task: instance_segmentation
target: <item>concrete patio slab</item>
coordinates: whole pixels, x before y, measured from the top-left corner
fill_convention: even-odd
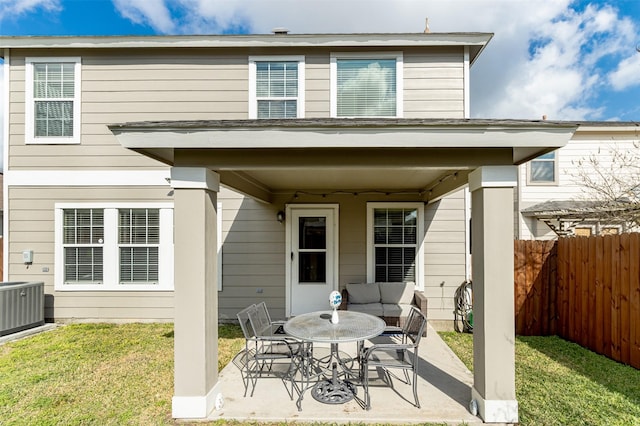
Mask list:
[[[305,393],[301,412],[297,409],[295,400],[291,400],[283,382],[278,378],[263,378],[258,380],[253,396],[243,397],[244,390],[241,372],[236,364],[231,363],[220,372],[219,379],[224,398],[223,409],[211,413],[210,420],[227,419],[231,420],[269,422],[303,422],[409,424],[435,423],[455,425],[464,424],[482,424],[481,418],[471,415],[468,409],[474,377],[429,325],[427,336],[421,340],[419,354],[421,358],[418,375],[418,392],[421,408],[414,407],[411,387],[392,377],[392,387],[379,378],[370,386],[371,410],[365,411],[361,406],[362,386],[357,388],[357,398],[346,403],[333,405],[315,401],[309,390]],[[355,344],[340,344],[340,352],[355,353]],[[314,351],[329,350],[316,344]],[[378,336],[377,340],[389,338]]]
[[[4,343],[22,339],[33,335],[52,330],[58,327],[60,325],[53,323],[45,323],[45,324],[28,329],[17,332],[0,337],[0,344],[4,344]]]

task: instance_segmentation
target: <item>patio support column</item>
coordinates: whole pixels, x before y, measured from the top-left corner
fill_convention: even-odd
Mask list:
[[[513,244],[514,240],[514,204],[513,189],[517,184],[517,168],[513,166],[485,166],[477,169],[469,175],[469,186],[472,196],[472,263],[474,326],[473,332],[474,354],[474,383],[472,391],[472,405],[476,403],[478,412],[485,422],[508,423],[518,423],[518,405],[515,392],[515,353]]]
[[[174,394],[172,402],[172,414],[174,418],[204,418],[215,408],[220,408],[223,400],[218,381],[218,346],[217,243],[217,193],[219,189],[219,175],[206,168],[186,167],[172,167],[171,172],[171,184],[174,190],[174,241],[175,247],[174,312]]]

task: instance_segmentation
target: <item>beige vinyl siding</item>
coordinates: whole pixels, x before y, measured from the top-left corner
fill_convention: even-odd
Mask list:
[[[434,48],[428,52],[409,50],[404,52],[404,118],[464,118],[464,58],[462,49],[440,48]]]
[[[43,281],[45,285],[45,292],[48,296],[45,301],[45,317],[63,321],[73,319],[114,321],[134,319],[145,320],[173,320],[173,292],[133,291],[111,292],[100,291],[94,292],[55,292],[54,287],[55,262],[54,219],[54,211],[55,203],[80,203],[103,202],[123,203],[130,202],[173,202],[167,187],[12,187],[8,191],[10,216],[8,233],[10,232],[8,260],[9,264],[9,276],[4,278],[11,281]],[[22,250],[34,250],[34,263],[28,266],[22,263]]]
[[[328,118],[330,115],[330,67],[329,63],[330,53],[324,54],[314,54],[305,56],[305,118]]]
[[[466,254],[465,231],[467,224],[465,220],[465,190],[460,190],[437,202],[425,206],[426,233],[425,238],[425,294],[428,298],[429,320],[453,320],[454,296],[455,291],[465,278],[465,260]]]
[[[54,169],[75,168],[107,169],[114,168],[149,169],[163,167],[158,162],[123,149],[110,132],[106,125],[137,121],[229,119],[246,119],[248,115],[248,50],[231,55],[212,49],[190,49],[157,51],[130,49],[132,50],[79,51],[73,50],[13,51],[11,55],[9,113],[9,167],[16,170],[34,168]],[[25,144],[25,56],[70,56],[82,56],[81,129],[81,145],[34,146]],[[409,118],[460,118],[464,116],[463,78],[464,74],[462,49],[432,48],[428,52],[414,49],[404,51],[404,117]],[[305,56],[305,113],[307,118],[324,118],[330,115],[329,91],[330,87],[329,63],[330,49],[309,52],[299,51],[293,53]],[[282,51],[267,54],[292,54],[292,52]]]
[[[183,51],[168,51],[162,55],[149,51],[111,51],[100,54],[95,52],[73,51],[74,55],[82,56],[82,86],[81,105],[82,109],[81,144],[72,146],[59,145],[47,146],[24,145],[24,86],[25,76],[24,57],[17,51],[13,53],[11,61],[11,74],[9,167],[15,170],[35,168],[44,169],[92,169],[96,170],[117,168],[138,169],[151,169],[165,167],[160,163],[122,148],[107,127],[111,124],[137,121],[168,120],[246,119],[248,112],[248,70],[246,54],[224,55],[207,50],[195,52],[187,49]],[[29,52],[27,56],[64,56],[69,51],[51,52]]]
[[[219,319],[224,320],[234,320],[238,311],[252,303],[265,301],[273,317],[283,319],[285,312],[285,227],[276,220],[276,214],[279,208],[277,203],[269,205],[259,203],[225,188],[219,193],[218,202],[222,202],[223,282],[222,291],[218,293]]]
[[[340,205],[339,217],[340,223],[340,232],[339,239],[340,243],[339,264],[339,278],[340,288],[345,288],[347,283],[367,282],[367,269],[366,256],[367,252],[366,241],[367,223],[366,219],[367,215],[367,200],[362,197],[347,196],[349,197],[339,197]]]

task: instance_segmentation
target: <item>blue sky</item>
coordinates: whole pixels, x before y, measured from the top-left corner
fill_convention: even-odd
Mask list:
[[[423,32],[426,16],[432,32],[454,32],[481,31],[496,34],[472,69],[471,113],[473,117],[538,119],[545,115],[550,119],[573,120],[607,120],[640,121],[640,54],[635,48],[640,45],[640,0],[573,1],[569,0],[0,0],[0,35],[101,35],[267,33],[273,28],[285,26],[294,33],[369,32]]]

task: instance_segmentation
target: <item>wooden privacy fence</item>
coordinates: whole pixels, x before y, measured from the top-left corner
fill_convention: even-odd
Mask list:
[[[556,241],[516,241],[514,262],[516,333],[522,335],[556,335],[618,361],[640,368],[640,233],[584,237],[561,238]]]

